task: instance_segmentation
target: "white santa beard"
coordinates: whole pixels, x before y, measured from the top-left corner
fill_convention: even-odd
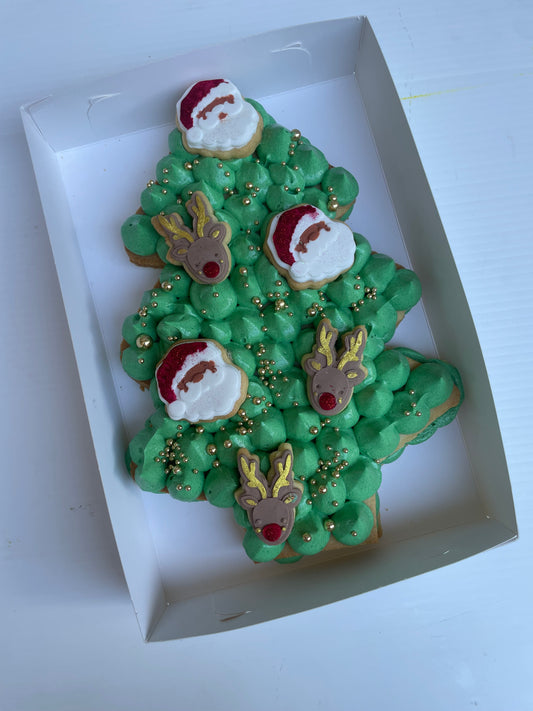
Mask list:
[[[227,117],[217,121],[216,125],[212,127],[194,126],[186,132],[186,140],[190,148],[217,150],[230,150],[240,148],[248,144],[256,132],[259,120],[259,113],[248,103],[243,100],[241,110],[234,115],[224,111],[224,106],[215,107],[215,111],[228,113]]]
[[[187,392],[181,390],[176,401],[167,406],[167,413],[174,419],[185,419],[191,422],[210,420],[226,415],[232,412],[241,393],[241,373],[236,367],[223,363],[216,363],[216,372],[207,370],[200,381],[196,383],[191,382],[187,383]]]
[[[294,247],[291,243],[291,250],[295,259],[294,264],[290,266],[289,273],[296,282],[304,283],[308,281],[320,282],[326,279],[330,280],[350,268],[353,264],[355,252],[355,243],[352,232],[348,226],[342,223],[329,221],[330,232],[322,228],[317,239],[310,241],[306,244],[307,252],[301,252],[293,251],[300,238],[294,238]]]

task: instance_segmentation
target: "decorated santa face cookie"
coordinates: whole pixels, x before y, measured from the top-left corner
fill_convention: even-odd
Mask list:
[[[356,246],[352,232],[346,224],[332,220],[316,207],[304,204],[289,209],[275,216],[270,223],[265,241],[265,252],[278,271],[286,277],[293,289],[320,288],[325,284],[334,280],[353,265]]]
[[[168,416],[175,420],[185,419],[193,423],[201,421],[211,421],[232,416],[236,413],[246,396],[248,381],[246,374],[239,368],[231,363],[225,350],[216,341],[206,340],[182,340],[171,348],[158,365],[156,371],[156,381],[160,398],[165,403]]]
[[[202,80],[188,88],[177,104],[176,111],[178,128],[181,132],[184,145],[189,152],[226,159],[247,156],[253,152],[261,139],[263,123],[260,115],[242,96],[233,83],[225,79]]]

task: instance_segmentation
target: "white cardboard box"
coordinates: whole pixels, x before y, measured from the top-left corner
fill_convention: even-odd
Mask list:
[[[64,95],[46,97],[21,108],[74,346],[98,462],[118,548],[142,635],[153,642],[238,628],[329,603],[451,563],[511,539],[517,536],[511,490],[492,396],[470,312],[430,190],[392,80],[367,18],[351,18],[285,29],[182,55],[80,87]],[[154,174],[157,161],[167,152],[167,136],[173,125],[175,100],[190,83],[211,76],[229,76],[245,95],[259,100],[287,128],[297,127],[335,163],[351,170],[360,182],[360,195],[348,224],[368,238],[373,247],[416,271],[423,284],[423,302],[408,314],[392,341],[450,361],[460,369],[467,393],[458,420],[421,445],[409,447],[397,461],[384,467],[381,491],[383,536],[377,546],[361,547],[325,564],[305,559],[294,565],[253,564],[241,549],[241,533],[229,512],[201,503],[188,504],[139,491],[125,471],[123,454],[127,443],[153,409],[150,399],[122,371],[118,357],[122,319],[137,310],[142,292],[156,282],[157,271],[131,266],[121,246],[120,225],[138,206],[140,191]]]

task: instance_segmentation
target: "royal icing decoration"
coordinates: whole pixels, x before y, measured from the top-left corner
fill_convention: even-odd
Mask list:
[[[182,133],[187,148],[194,153],[223,156],[234,151],[240,152],[243,148],[247,148],[246,154],[252,154],[260,140],[262,123],[261,116],[252,105],[245,101],[236,86],[230,81],[222,79],[200,81],[189,87],[177,104],[176,111],[178,128]]]
[[[270,468],[266,477],[260,470],[259,457],[242,448],[238,450],[237,461],[242,487],[234,494],[240,506],[248,512],[248,517],[255,533],[267,545],[277,545],[286,541],[293,527],[296,507],[302,498],[303,486],[294,480],[292,446],[284,443],[270,457]]]
[[[368,335],[364,326],[359,326],[344,336],[344,349],[337,355],[336,344],[338,332],[327,318],[323,318],[317,330],[313,351],[302,358],[302,367],[308,375],[308,395],[311,405],[318,413],[329,416],[335,415],[343,411],[349,403],[353,393],[354,386],[360,384],[367,377],[368,371],[362,364],[363,353]]]
[[[156,368],[156,379],[159,396],[165,404],[168,416],[174,420],[186,419],[190,422],[209,421],[229,417],[235,414],[245,398],[248,381],[246,373],[230,362],[225,350],[216,341],[204,340],[186,340],[179,342],[169,350]]]
[[[186,205],[186,209],[193,219],[193,226],[192,230],[185,226],[181,216],[175,212],[169,215],[158,215],[152,218],[152,224],[159,234],[163,236],[169,248],[167,259],[172,264],[182,264],[192,279],[201,284],[212,284],[224,281],[229,274],[231,267],[231,256],[228,246],[231,236],[231,229],[229,225],[216,219],[211,206],[203,192],[195,191]]]
[[[351,230],[346,224],[332,220],[316,207],[304,204],[289,209],[275,216],[269,226],[265,243],[265,251],[276,268],[288,278],[293,289],[317,288],[335,279],[353,265],[356,246]]]

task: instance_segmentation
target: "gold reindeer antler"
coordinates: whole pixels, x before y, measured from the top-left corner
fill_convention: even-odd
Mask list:
[[[279,450],[277,454],[281,454],[273,460],[274,468],[278,475],[272,491],[272,497],[277,498],[280,490],[282,487],[291,485],[289,479],[292,469],[292,448],[288,447]]]
[[[164,237],[167,243],[170,246],[172,242],[176,242],[181,239],[185,239],[191,244],[194,240],[194,236],[188,228],[183,223],[181,216],[177,213],[173,213],[168,216],[160,215],[154,216],[151,221],[153,226],[160,235]]]
[[[261,494],[261,498],[266,499],[268,496],[265,486],[257,477],[256,473],[257,463],[257,459],[253,458],[248,459],[248,457],[244,454],[239,454],[239,468],[242,476],[246,481],[244,483],[250,488],[257,488]]]
[[[213,214],[209,202],[203,200],[203,193],[195,192],[190,201],[186,204],[187,209],[193,218],[196,217],[196,227],[195,231],[199,238],[203,237],[206,225],[213,219]]]
[[[357,329],[356,329],[347,337],[348,345],[337,366],[337,369],[342,371],[345,365],[349,362],[360,362],[359,352],[364,348],[366,341],[366,332],[363,326]],[[348,373],[347,377],[351,378],[358,377],[358,372]]]
[[[326,323],[324,321],[319,325],[318,340],[316,351],[325,357],[327,366],[331,366],[333,363],[333,350],[331,343],[334,333],[336,340],[337,331],[334,329],[328,330]],[[317,365],[320,370],[320,365],[315,360],[312,365]]]

